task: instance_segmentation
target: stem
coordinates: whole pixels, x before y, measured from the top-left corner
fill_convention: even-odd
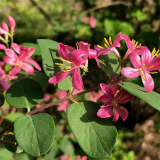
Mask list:
[[[11,41],[10,48],[12,49],[13,37],[13,35],[11,35],[10,39],[11,37]]]
[[[13,142],[4,140],[0,140],[0,143],[6,143],[11,144],[15,146],[18,146],[17,142]]]
[[[120,68],[121,65],[120,62],[117,68],[111,78],[109,82],[107,83],[110,83],[112,79],[115,75],[119,68]]]

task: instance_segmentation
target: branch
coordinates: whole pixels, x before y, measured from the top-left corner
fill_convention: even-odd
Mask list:
[[[18,146],[17,142],[8,141],[4,140],[0,140],[0,144],[2,141],[2,143],[6,143],[16,146]]]

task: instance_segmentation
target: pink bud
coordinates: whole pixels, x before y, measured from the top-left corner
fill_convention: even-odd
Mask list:
[[[8,34],[8,32],[7,32],[0,27],[0,34]]]
[[[4,22],[2,22],[2,29],[7,32],[9,32],[8,25]],[[8,34],[5,34],[5,38],[8,39]]]
[[[15,20],[10,16],[7,17],[8,20],[9,26],[10,24],[11,32],[14,32],[14,27],[15,29],[16,24]]]
[[[5,50],[6,48],[6,46],[2,44],[0,44],[0,48],[1,50]]]

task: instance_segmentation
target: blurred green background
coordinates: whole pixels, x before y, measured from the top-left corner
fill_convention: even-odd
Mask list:
[[[151,50],[155,47],[156,49],[160,48],[160,0],[1,0],[0,5],[0,22],[7,22],[7,16],[10,15],[15,19],[16,23],[14,42],[21,44],[25,42],[29,42],[36,43],[36,39],[50,39],[76,47],[76,41],[85,41],[91,44],[91,49],[95,44],[103,45],[104,39],[102,38],[111,36],[114,41],[119,32],[126,34],[132,39],[134,39]],[[122,123],[121,121],[116,123],[117,127],[119,130],[119,136],[116,147],[113,151],[113,155],[108,159],[117,160],[154,160],[160,159],[160,123],[159,112],[154,109],[138,98],[134,98],[131,102],[126,105],[128,108],[130,115],[126,121]],[[104,81],[104,73],[101,72],[97,81],[97,67],[95,61],[91,59],[91,71],[84,79],[86,87],[93,87],[98,85],[98,83]],[[160,93],[160,74],[158,74],[153,76],[155,81],[155,90]],[[91,26],[87,19],[92,16],[96,20],[95,27]],[[126,48],[125,44],[122,40],[122,46],[120,49],[122,55],[125,54]],[[126,65],[131,65],[128,61]]]

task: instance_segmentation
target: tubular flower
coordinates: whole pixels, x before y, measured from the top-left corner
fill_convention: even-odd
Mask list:
[[[8,81],[19,77],[16,76],[11,75],[13,76],[11,76],[9,71],[9,73],[8,76],[3,69],[2,69],[0,65],[0,84],[2,87],[3,88],[6,90],[8,90],[8,89],[11,85],[10,84],[5,81]],[[1,88],[1,87],[0,86],[0,88]]]
[[[116,84],[115,84],[108,86],[105,84],[102,83],[100,84],[101,88],[105,94],[106,95],[101,96],[99,99],[100,102],[103,102],[107,105],[102,105],[100,109],[98,110],[97,115],[99,117],[103,118],[107,118],[113,116],[113,110],[115,110],[114,116],[112,121],[117,121],[120,115],[123,121],[127,119],[128,115],[128,111],[122,106],[117,103],[125,103],[131,100],[134,96],[127,92],[126,90],[122,89],[120,91],[118,90],[119,86]]]
[[[79,90],[79,91],[83,90],[84,86],[83,87],[83,83],[79,70],[79,68],[84,68],[87,62],[88,61],[83,58],[81,58],[87,54],[83,51],[84,50],[78,49],[73,51],[71,55],[70,56],[69,51],[66,46],[61,43],[59,43],[58,48],[58,52],[63,62],[67,62],[67,65],[59,63],[56,63],[56,65],[65,66],[65,68],[60,71],[54,75],[54,76],[49,79],[49,83],[55,84],[58,83],[63,80],[67,77],[72,73],[73,73],[72,78],[72,83],[75,89]],[[70,50],[72,48],[71,46]]]
[[[95,56],[98,57],[100,55],[104,55],[108,54],[112,52],[114,52],[117,57],[118,57],[119,59],[120,55],[116,48],[114,47],[119,47],[122,45],[118,42],[123,39],[123,37],[122,33],[119,33],[117,37],[114,42],[115,43],[112,43],[111,38],[110,36],[109,39],[109,43],[106,38],[104,38],[105,44],[104,42],[104,47],[103,47],[99,45],[96,45],[94,46],[95,50],[99,53]]]
[[[137,42],[134,40],[131,41],[129,37],[127,35],[123,34],[123,38],[125,41],[128,49],[124,57],[123,58],[123,59],[127,59],[127,57],[131,54],[129,53],[135,52],[139,54],[140,56],[141,54],[143,49],[148,47],[142,46],[141,47],[141,42],[139,45],[137,40]]]
[[[19,52],[17,48],[16,49],[12,46],[19,54],[19,58],[17,55],[14,51],[10,49],[6,49],[5,52],[8,55],[2,59],[6,63],[11,65],[12,66],[16,66],[10,71],[10,75],[14,75],[16,74],[22,69],[28,73],[31,74],[34,72],[34,68],[31,65],[27,64],[28,62],[32,64],[39,70],[41,70],[41,69],[38,64],[38,63],[30,59],[30,57],[33,53],[34,52],[34,48],[27,49],[25,46],[21,46],[23,47],[19,48]]]
[[[126,77],[131,79],[136,78],[141,75],[141,78],[144,86],[146,90],[146,92],[149,92],[153,90],[154,88],[154,82],[150,74],[158,73],[156,72],[150,72],[154,70],[159,70],[160,68],[160,57],[153,59],[153,56],[150,51],[146,48],[145,47],[142,51],[141,58],[140,57],[136,52],[132,52],[130,55],[130,59],[132,63],[135,68],[127,67],[121,70],[121,73]]]

